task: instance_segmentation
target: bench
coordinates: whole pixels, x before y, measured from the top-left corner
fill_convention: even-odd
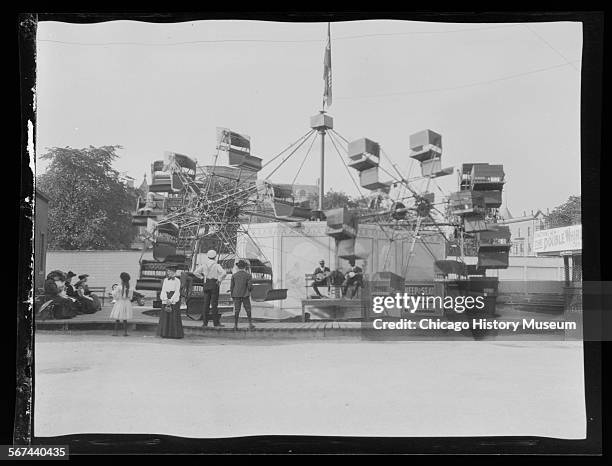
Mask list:
[[[106,292],[106,287],[91,287],[90,285],[89,290],[92,294],[96,294],[101,301],[102,301],[102,305],[104,305],[105,299],[107,297]]]
[[[328,283],[327,285],[320,285],[318,289],[327,288],[329,293],[330,293],[331,297],[338,298],[342,297],[342,291],[343,285],[332,285]],[[309,289],[314,293],[312,286],[314,282],[314,273],[305,274],[305,280],[306,298],[309,299]]]
[[[345,284],[339,285],[335,285],[329,284],[319,286],[319,289],[323,288],[327,288],[330,294],[330,298],[342,298],[342,290]],[[309,290],[315,291],[312,287],[314,280],[314,273],[310,273],[305,275],[305,279],[306,299],[312,299],[309,294]],[[368,276],[365,274],[363,274],[363,284],[368,280]],[[360,297],[362,293],[360,288],[357,296]],[[318,297],[314,297],[314,299],[318,299]]]

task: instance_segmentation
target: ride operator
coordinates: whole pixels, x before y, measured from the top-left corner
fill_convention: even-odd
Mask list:
[[[194,273],[197,277],[204,279],[203,289],[204,299],[204,305],[202,314],[203,318],[203,328],[207,328],[209,319],[212,314],[212,317],[214,327],[224,327],[220,322],[220,317],[218,307],[220,284],[227,274],[225,270],[217,261],[217,252],[210,249],[207,253],[208,260],[203,264],[197,267]]]

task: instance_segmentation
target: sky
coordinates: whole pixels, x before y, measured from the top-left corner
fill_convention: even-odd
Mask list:
[[[287,23],[242,21],[203,21],[168,24],[119,21],[96,24],[39,23],[37,32],[36,151],[41,155],[48,147],[122,145],[115,167],[140,181],[146,173],[150,182],[150,164],[168,150],[188,155],[207,165],[216,152],[216,127],[226,127],[251,137],[251,152],[267,161],[309,130],[310,117],[321,109],[323,86],[323,61],[328,23]],[[450,23],[375,20],[331,23],[333,99],[329,112],[334,118],[334,129],[349,141],[364,137],[376,140],[407,178],[421,171],[409,156],[408,135],[429,128],[443,135],[443,167],[469,162],[502,163],[507,174],[503,200],[514,216],[560,205],[571,195],[580,195],[580,72],[582,49],[582,28],[579,22],[520,23]],[[319,168],[319,141],[315,142],[306,162],[307,143],[274,174],[271,181],[291,183],[303,162],[296,184],[316,184]],[[359,193],[327,138],[325,187],[355,195]],[[457,190],[456,176],[441,178],[435,191],[439,196]],[[45,165],[37,161],[37,174],[44,172]],[[264,178],[276,164],[272,164],[261,172]],[[422,181],[413,186],[422,191]]]

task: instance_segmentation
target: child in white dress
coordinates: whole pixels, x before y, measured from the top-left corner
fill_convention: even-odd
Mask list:
[[[114,293],[118,286],[118,284],[113,284],[111,290],[111,291],[109,294],[112,299],[111,304],[115,304],[116,303],[116,299],[115,298]]]
[[[121,284],[112,292],[114,300],[116,301],[111,312],[110,317],[115,320],[115,324],[113,336],[117,336],[119,326],[121,319],[124,323],[124,336],[128,336],[128,328],[127,321],[133,317],[133,311],[131,301],[133,297],[133,289],[131,289],[129,281],[131,276],[125,272],[120,273]]]

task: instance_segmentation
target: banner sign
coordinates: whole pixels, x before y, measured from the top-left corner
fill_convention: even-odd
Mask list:
[[[582,250],[582,244],[581,225],[573,225],[565,227],[538,231],[534,232],[534,246],[533,251],[538,254],[568,251]]]

